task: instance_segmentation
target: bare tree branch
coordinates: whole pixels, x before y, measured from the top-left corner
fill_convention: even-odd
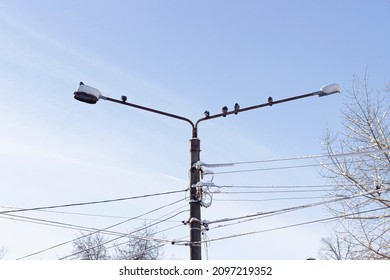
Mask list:
[[[0,259],[1,259],[5,256],[6,252],[6,249],[4,247],[0,247]]]
[[[99,232],[92,234],[91,233],[85,234],[81,233],[80,237],[76,238],[73,242],[74,249],[72,254],[63,258],[68,258],[84,260],[107,260],[111,259],[126,260],[154,260],[160,258],[162,254],[161,248],[164,244],[161,243],[160,239],[155,238],[156,233],[156,229],[144,224],[143,228],[136,230],[139,234],[137,236],[131,235],[124,235],[126,241],[121,243],[117,243],[109,247],[106,246],[112,241],[106,239],[103,234]]]
[[[390,192],[384,190],[390,187],[390,155],[387,151],[382,153],[366,154],[342,158],[330,157],[330,162],[323,164],[325,168],[323,175],[338,186],[331,191],[331,195],[342,196],[353,195],[363,191],[369,193],[365,196],[327,205],[333,215],[342,216],[343,213],[361,213],[367,210],[378,208],[382,209],[369,218],[362,215],[354,215],[347,218],[339,219],[339,224],[343,229],[343,238],[338,236],[339,232],[332,238],[326,238],[322,240],[324,245],[321,255],[328,259],[343,259],[347,257],[351,259],[390,259]],[[369,88],[367,75],[362,83],[357,77],[353,80],[352,90],[347,92],[346,96],[347,100],[343,115],[343,121],[344,131],[335,137],[332,132],[327,131],[324,138],[323,144],[326,151],[329,155],[376,150],[380,151],[390,149],[390,120],[389,116],[390,106],[388,92],[385,96],[379,91],[375,91]],[[385,90],[390,91],[390,83]],[[328,254],[324,253],[324,247],[327,250]],[[353,251],[349,250],[353,245]]]

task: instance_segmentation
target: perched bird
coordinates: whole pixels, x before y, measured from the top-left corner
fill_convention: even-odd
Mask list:
[[[207,119],[210,115],[210,112],[206,110],[205,112],[204,110],[204,114]]]
[[[375,188],[377,191],[378,196],[382,195],[381,194],[380,189],[381,189],[381,185],[377,184],[376,183]]]
[[[222,109],[223,114],[223,118],[224,116],[225,118],[228,111],[228,107],[226,106],[225,105]]]
[[[237,103],[235,103],[234,108],[234,113],[237,115],[240,108],[240,105]]]
[[[124,103],[125,102],[127,101],[127,97],[123,95],[122,94],[121,99]]]
[[[273,103],[273,98],[271,96],[268,98],[268,102],[271,107]]]
[[[84,85],[83,81],[82,83],[81,81],[79,85]]]

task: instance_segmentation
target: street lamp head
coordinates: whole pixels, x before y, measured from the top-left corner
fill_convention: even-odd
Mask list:
[[[85,83],[81,82],[80,83],[77,89],[74,93],[74,98],[79,101],[91,104],[95,104],[100,98],[102,96],[100,91],[97,89],[83,84]]]
[[[341,92],[341,86],[339,84],[335,83],[327,85],[326,85],[320,88],[320,92],[318,94],[319,97],[321,97]]]

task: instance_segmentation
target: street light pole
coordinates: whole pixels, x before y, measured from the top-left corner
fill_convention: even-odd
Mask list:
[[[201,211],[201,207],[202,189],[197,187],[197,183],[200,182],[200,171],[196,167],[196,163],[200,161],[200,139],[194,136],[190,141],[190,165],[190,203],[190,217],[188,222],[190,229],[190,260],[201,260],[202,257],[201,252],[201,238],[202,228]]]
[[[74,94],[74,98],[79,101],[91,104],[95,104],[100,99],[101,99],[128,106],[184,121],[190,124],[192,128],[192,137],[190,141],[190,216],[188,222],[190,229],[190,260],[202,260],[201,247],[202,221],[201,216],[202,188],[198,186],[200,179],[200,172],[202,171],[197,168],[197,164],[200,160],[200,140],[198,137],[198,126],[201,122],[233,114],[237,114],[242,112],[291,101],[312,96],[317,96],[321,97],[340,92],[342,88],[337,84],[331,84],[323,87],[318,91],[275,101],[270,97],[266,103],[240,109],[237,103],[233,111],[228,111],[226,106],[221,114],[209,115],[209,113],[203,118],[199,119],[194,124],[190,119],[177,115],[150,108],[127,102],[127,98],[123,95],[121,100],[103,96],[98,89],[85,85],[81,81],[79,86]]]

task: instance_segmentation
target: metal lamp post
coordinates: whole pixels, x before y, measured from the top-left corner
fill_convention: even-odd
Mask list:
[[[104,96],[101,93],[98,89],[88,86],[81,82],[74,94],[74,98],[79,101],[91,104],[95,104],[100,99],[101,99],[128,106],[158,114],[184,121],[190,124],[192,128],[192,137],[190,141],[190,216],[188,222],[190,229],[190,260],[201,260],[201,233],[202,229],[201,210],[202,189],[196,186],[200,179],[200,170],[196,169],[196,165],[200,160],[200,140],[198,137],[198,126],[201,122],[233,114],[237,114],[242,112],[291,101],[308,97],[315,96],[321,97],[340,92],[342,88],[337,84],[331,84],[323,87],[318,91],[275,101],[270,97],[267,103],[257,105],[244,108],[240,108],[236,103],[234,110],[229,111],[225,106],[220,114],[211,115],[206,110],[205,116],[194,123],[190,119],[180,116],[162,111],[150,108],[127,102],[127,99],[124,95],[120,100]]]

